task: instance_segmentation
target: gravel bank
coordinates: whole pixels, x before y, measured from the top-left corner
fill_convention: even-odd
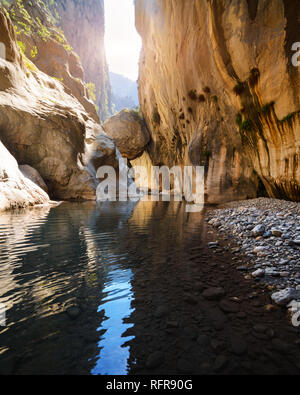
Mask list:
[[[288,307],[292,313],[300,309],[300,203],[266,198],[260,198],[251,200],[234,202],[223,205],[208,214],[208,223],[220,232],[224,238],[234,238],[234,246],[229,246],[234,253],[243,255],[246,259],[246,263],[240,266],[237,262],[237,269],[245,272],[246,277],[252,277],[255,281],[264,282],[272,293],[271,297],[274,303]],[[210,248],[218,248],[212,244]]]

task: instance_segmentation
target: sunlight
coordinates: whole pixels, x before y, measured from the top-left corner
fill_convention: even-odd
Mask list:
[[[135,81],[138,77],[138,63],[141,46],[141,39],[135,28],[135,17],[133,0],[105,0],[105,42],[107,59],[110,71],[116,73],[120,74]]]

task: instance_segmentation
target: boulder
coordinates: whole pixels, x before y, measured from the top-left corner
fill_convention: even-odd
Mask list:
[[[28,165],[21,165],[20,164],[19,169],[25,177],[32,181],[47,193],[48,193],[48,189],[47,186],[37,170],[32,167]]]
[[[49,198],[46,192],[28,178],[23,175],[19,169],[17,162],[1,142],[0,143],[0,159],[1,157],[0,166],[0,211],[16,208],[24,208],[28,206],[32,206],[38,204],[46,204],[49,202]]]
[[[130,160],[136,159],[137,157],[141,156],[150,140],[150,136],[146,126],[137,112],[128,109],[124,109],[115,115],[106,120],[103,127],[107,135],[113,139],[122,156],[127,158]]]

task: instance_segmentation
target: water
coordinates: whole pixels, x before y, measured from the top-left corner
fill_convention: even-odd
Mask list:
[[[247,353],[242,356],[233,355],[228,340],[237,331],[247,337],[254,323],[264,321],[292,342],[294,334],[287,330],[282,315],[264,317],[264,313],[258,312],[245,300],[244,309],[251,312],[251,320],[232,317],[228,320],[217,306],[218,302],[207,302],[200,299],[203,286],[223,285],[232,296],[241,296],[249,292],[238,272],[232,272],[229,255],[215,253],[207,248],[207,242],[215,239],[215,235],[207,231],[202,213],[186,213],[184,203],[168,202],[110,203],[65,203],[53,208],[39,208],[0,214],[0,302],[6,306],[6,327],[0,327],[0,372],[18,374],[123,374],[156,372],[163,373],[216,373],[214,366],[217,351],[210,347],[212,337],[225,344],[222,353],[228,358],[227,373],[276,372],[275,355],[271,355],[267,362]],[[154,351],[164,355],[164,362],[157,362],[158,366],[149,366],[148,358]],[[296,365],[280,356],[280,369],[292,372]],[[261,349],[263,340],[249,338],[253,348]],[[206,339],[204,346],[198,339],[199,334]]]

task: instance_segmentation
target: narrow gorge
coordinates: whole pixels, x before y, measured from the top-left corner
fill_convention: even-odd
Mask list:
[[[107,0],[0,0],[0,374],[95,375],[172,375],[300,374],[300,25],[300,0]],[[139,51],[138,80],[134,81],[138,64],[132,65]],[[200,204],[194,190],[201,193]]]

